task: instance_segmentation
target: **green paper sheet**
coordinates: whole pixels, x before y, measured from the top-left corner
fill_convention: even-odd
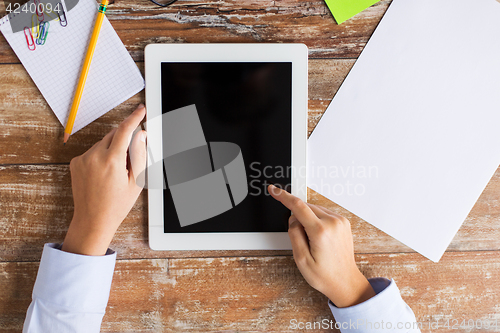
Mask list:
[[[340,24],[381,0],[325,0],[326,3],[334,17],[337,23]]]

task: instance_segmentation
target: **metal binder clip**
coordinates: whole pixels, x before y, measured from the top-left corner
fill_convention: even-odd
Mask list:
[[[37,17],[36,14],[33,14],[32,17],[32,29],[31,27],[32,35],[35,37],[33,38],[38,38],[39,34],[39,22]]]
[[[39,36],[36,40],[36,44],[39,45],[44,45],[46,41],[48,33],[49,25],[50,27],[49,22],[41,22],[40,25],[40,31]]]
[[[66,27],[68,23],[67,20],[66,14],[62,5],[62,3],[60,3],[61,7],[61,11],[60,9],[61,15],[58,10],[58,12],[57,12],[60,22],[61,26]]]
[[[24,30],[24,32],[28,48],[30,51],[34,51],[36,48],[35,42],[30,28],[29,27],[25,27]]]
[[[35,8],[36,12],[36,13],[38,17],[39,22],[42,22],[44,20],[44,16],[43,9],[45,8],[44,6],[40,4],[40,0],[33,0],[36,6]]]

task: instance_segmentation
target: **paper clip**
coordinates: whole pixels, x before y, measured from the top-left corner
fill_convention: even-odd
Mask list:
[[[33,36],[29,27],[25,27],[24,30],[24,32],[26,39],[27,44],[30,51],[34,51],[36,48],[35,42]]]
[[[46,41],[48,33],[49,27],[49,22],[44,21],[46,22],[40,22],[40,31],[39,36],[36,40],[36,44],[39,45],[44,45]]]
[[[59,21],[59,17],[58,15],[53,16],[49,14],[49,11],[45,12],[45,16],[46,14],[50,19],[51,20]],[[50,12],[53,13],[54,13],[54,11]],[[57,12],[55,13],[57,14]]]
[[[60,3],[61,7],[61,11],[62,15],[58,12],[60,11],[57,12],[60,22],[61,26],[66,27],[68,23],[67,20],[67,19],[62,3]]]
[[[37,17],[34,13],[32,16],[32,33],[34,37],[34,38],[38,38],[39,34],[39,22]]]
[[[39,22],[45,21],[44,20],[44,16],[43,9],[41,10],[39,9],[43,8],[40,3],[40,0],[34,0],[34,2],[36,6],[35,10],[38,17]]]

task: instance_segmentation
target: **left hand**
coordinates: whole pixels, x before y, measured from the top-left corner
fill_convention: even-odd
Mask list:
[[[136,177],[146,168],[146,132],[141,131],[136,134],[131,145],[131,149],[133,157],[127,166],[128,150],[132,134],[144,117],[146,113],[144,105],[140,105],[132,114],[119,125],[118,129],[113,130],[82,155],[72,159],[70,165],[74,203],[74,215],[62,247],[63,251],[87,255],[104,255],[118,227],[128,214],[143,189],[136,184]]]

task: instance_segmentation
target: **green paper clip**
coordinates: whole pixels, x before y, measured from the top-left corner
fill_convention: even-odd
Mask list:
[[[44,45],[46,41],[48,33],[49,26],[50,26],[49,22],[48,22],[45,21],[40,23],[40,31],[39,36],[36,40],[36,44],[39,45]]]

